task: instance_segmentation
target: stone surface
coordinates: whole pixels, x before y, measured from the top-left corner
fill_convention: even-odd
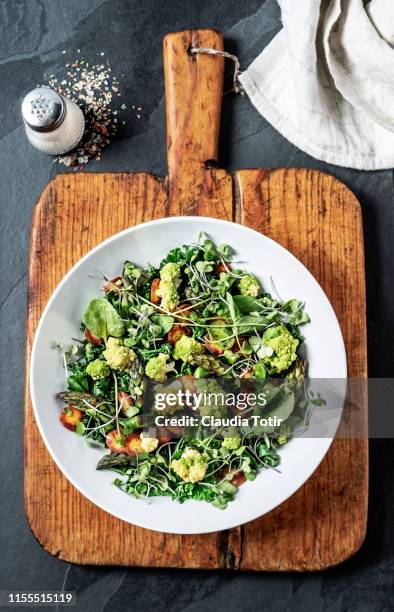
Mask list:
[[[238,54],[246,67],[280,28],[280,13],[275,0],[216,0],[183,1],[71,0],[3,0],[0,6],[0,82],[1,254],[2,294],[0,300],[0,315],[2,333],[1,396],[2,431],[1,458],[2,471],[0,515],[0,589],[76,589],[79,610],[148,609],[196,610],[248,609],[336,611],[355,610],[364,612],[393,609],[392,570],[394,559],[393,443],[389,440],[371,442],[371,487],[369,528],[365,545],[351,561],[324,573],[310,575],[244,574],[79,567],[66,564],[44,552],[31,534],[23,512],[23,442],[22,437],[27,256],[32,208],[45,183],[63,168],[31,148],[26,140],[19,113],[19,102],[24,93],[42,80],[43,73],[52,71],[75,57],[77,49],[94,63],[103,51],[117,74],[124,74],[121,80],[128,104],[143,105],[144,111],[141,120],[130,114],[120,136],[104,153],[101,163],[93,162],[87,170],[143,170],[166,174],[161,38],[166,32],[192,27],[213,27],[224,31],[227,49]],[[361,201],[365,226],[370,376],[383,377],[391,376],[394,350],[394,303],[391,299],[394,274],[394,216],[393,172],[363,173],[330,166],[312,159],[287,142],[254,109],[246,98],[227,96],[224,101],[220,164],[229,168],[295,166],[319,168],[337,176],[353,190]]]

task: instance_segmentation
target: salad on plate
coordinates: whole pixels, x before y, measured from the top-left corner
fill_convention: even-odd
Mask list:
[[[59,417],[63,425],[85,439],[88,444],[100,445],[108,451],[98,463],[97,469],[109,469],[117,473],[113,483],[129,494],[142,499],[166,495],[179,503],[190,499],[206,501],[223,510],[234,498],[244,480],[254,480],[260,469],[277,469],[280,462],[280,447],[289,441],[296,430],[307,426],[309,405],[321,405],[322,400],[305,389],[307,362],[303,357],[303,337],[299,328],[310,321],[303,303],[297,299],[282,301],[272,284],[270,294],[256,277],[234,260],[235,254],[227,244],[216,245],[205,235],[200,235],[197,242],[173,248],[157,266],[150,264],[142,268],[126,260],[120,275],[103,281],[103,292],[88,303],[80,323],[84,339],[75,341],[67,348],[57,345],[63,359],[68,388],[56,395],[64,404]],[[154,405],[156,397],[172,390],[204,393],[204,401],[199,400],[198,407],[179,403],[166,406],[162,414],[169,416],[164,425],[156,426]],[[222,400],[228,396],[228,384],[236,397],[264,394],[264,403],[245,409]],[[232,417],[248,415],[275,416],[280,424],[249,425],[242,419],[234,426]],[[173,418],[193,415],[193,425],[179,426]],[[222,401],[212,403],[205,398],[216,394]],[[203,424],[206,416],[214,417],[215,423]]]

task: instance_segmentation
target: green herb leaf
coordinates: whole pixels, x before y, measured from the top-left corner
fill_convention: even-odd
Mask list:
[[[240,334],[244,334],[248,333],[257,329],[258,332],[262,332],[270,323],[266,317],[260,316],[251,315],[247,315],[241,317],[237,322]]]
[[[265,379],[267,375],[267,373],[266,369],[262,363],[260,362],[259,362],[253,366],[253,369],[255,377],[259,379]]]
[[[76,424],[76,430],[75,430],[78,435],[84,435],[86,428],[83,422],[81,421]]]
[[[89,391],[89,386],[87,377],[80,373],[76,373],[78,374],[73,374],[69,376],[67,381],[68,383],[68,387],[70,391],[81,392]]]
[[[274,400],[270,405],[268,410],[263,413],[264,418],[275,417],[282,422],[289,418],[293,411],[295,406],[295,399],[293,391],[286,385],[282,385],[276,395]],[[258,426],[258,431],[269,433],[275,430],[275,426],[265,425],[267,426]]]
[[[96,336],[104,339],[105,341],[110,336],[117,337],[121,337],[125,332],[124,324],[120,316],[113,306],[104,298],[94,298],[89,304],[83,316],[82,320],[85,326]]]
[[[233,298],[234,302],[238,309],[241,314],[245,315],[250,314],[255,311],[256,312],[260,312],[263,308],[259,300],[248,296],[239,295],[235,295]]]
[[[152,315],[151,318],[152,322],[156,325],[160,326],[161,329],[164,334],[167,334],[171,329],[174,323],[174,317],[167,315]]]

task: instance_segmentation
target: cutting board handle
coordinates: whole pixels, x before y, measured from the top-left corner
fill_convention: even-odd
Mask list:
[[[223,37],[219,32],[212,30],[189,30],[166,35],[163,42],[167,130],[167,151],[170,187],[185,174],[195,172],[200,168],[213,165],[217,162],[224,69],[224,57],[201,54],[191,54],[190,48],[211,48],[223,50]]]

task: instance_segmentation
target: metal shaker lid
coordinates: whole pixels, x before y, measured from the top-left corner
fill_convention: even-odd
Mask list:
[[[55,91],[47,87],[38,87],[27,94],[22,102],[22,116],[27,125],[34,130],[43,132],[52,130],[62,123],[65,113],[65,104],[63,98]]]

